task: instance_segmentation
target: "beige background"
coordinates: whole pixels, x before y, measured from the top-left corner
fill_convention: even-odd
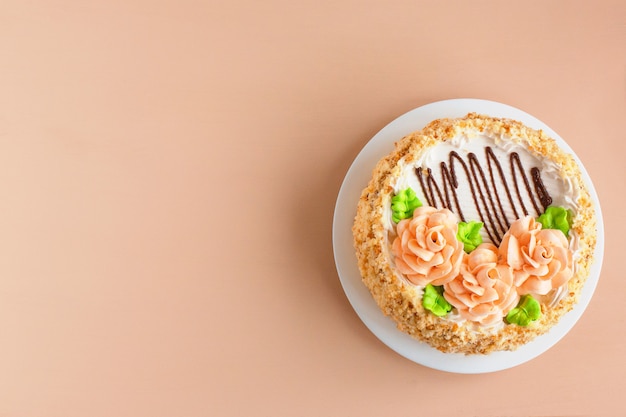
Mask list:
[[[623,415],[626,280],[623,267],[625,226],[626,8],[625,1],[311,1],[251,0],[229,1],[137,1],[7,0],[0,7],[0,417],[141,416],[312,416],[337,415],[594,416]],[[459,97],[483,98],[508,103],[540,118],[565,138],[586,165],[600,195],[607,230],[605,261],[597,291],[582,319],[559,344],[535,360],[506,371],[481,375],[455,375],[424,368],[392,352],[365,328],[343,294],[332,258],[331,225],[335,198],[346,171],[359,150],[381,128],[402,113],[432,101]]]

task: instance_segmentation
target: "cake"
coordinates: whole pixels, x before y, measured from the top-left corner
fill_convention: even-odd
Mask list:
[[[575,159],[542,131],[533,129],[517,121],[472,113],[463,117],[434,120],[421,130],[398,139],[394,149],[375,166],[370,180],[360,197],[352,230],[355,250],[362,279],[382,312],[393,320],[399,330],[445,353],[486,354],[496,351],[513,351],[551,329],[576,303],[590,271],[596,240],[596,219],[593,203]]]

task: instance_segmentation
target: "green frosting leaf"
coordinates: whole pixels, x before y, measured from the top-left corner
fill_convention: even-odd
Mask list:
[[[432,284],[428,284],[425,288],[422,300],[422,304],[425,309],[430,311],[437,316],[441,317],[446,315],[452,308],[451,304],[443,297],[443,286],[433,286]]]
[[[516,324],[522,326],[527,326],[531,322],[537,320],[541,315],[541,308],[539,302],[530,295],[528,294],[521,297],[520,301],[517,307],[509,311],[506,317],[507,323]]]
[[[401,222],[400,220],[412,217],[414,210],[422,205],[415,193],[410,187],[401,191],[392,198],[391,209],[392,207],[392,218],[395,223]]]
[[[537,218],[537,221],[541,223],[544,229],[557,229],[562,231],[565,235],[567,237],[571,226],[573,214],[571,211],[562,207],[553,206],[549,206],[542,215]]]
[[[464,251],[468,253],[472,251],[479,245],[482,243],[482,237],[480,234],[480,229],[483,227],[483,222],[471,221],[469,223],[459,222],[458,226],[457,239],[464,244]]]

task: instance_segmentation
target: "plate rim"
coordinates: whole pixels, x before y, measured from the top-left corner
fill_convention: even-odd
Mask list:
[[[569,144],[547,125],[535,117],[515,107],[495,101],[475,98],[456,98],[431,102],[408,111],[394,119],[374,135],[362,148],[349,167],[338,192],[333,215],[332,233],[333,253],[336,267],[343,290],[356,314],[370,331],[389,348],[407,359],[424,366],[441,371],[466,374],[475,374],[502,371],[530,361],[553,347],[573,328],[588,306],[599,281],[604,252],[604,229],[601,206],[593,183],[584,166]],[[470,112],[481,113],[496,117],[504,117],[518,120],[530,127],[542,130],[556,141],[560,147],[573,156],[580,168],[583,179],[588,188],[596,210],[597,228],[597,240],[593,263],[577,304],[567,313],[545,334],[511,352],[507,351],[494,352],[487,355],[468,355],[453,353],[443,353],[423,342],[417,340],[398,330],[392,320],[384,315],[363,283],[357,265],[357,259],[353,249],[351,228],[360,194],[369,180],[376,162],[393,150],[393,143],[407,134],[422,128],[430,121],[445,117],[461,117]],[[350,249],[346,246],[349,240]]]

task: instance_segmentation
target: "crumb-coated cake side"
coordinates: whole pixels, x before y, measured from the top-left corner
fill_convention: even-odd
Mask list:
[[[422,129],[400,139],[391,153],[379,161],[358,203],[353,229],[354,245],[362,278],[382,312],[394,320],[400,330],[446,353],[484,354],[502,350],[514,350],[546,332],[575,305],[590,270],[596,241],[596,221],[592,201],[576,161],[544,133],[512,120],[471,113],[462,118],[435,120]]]

